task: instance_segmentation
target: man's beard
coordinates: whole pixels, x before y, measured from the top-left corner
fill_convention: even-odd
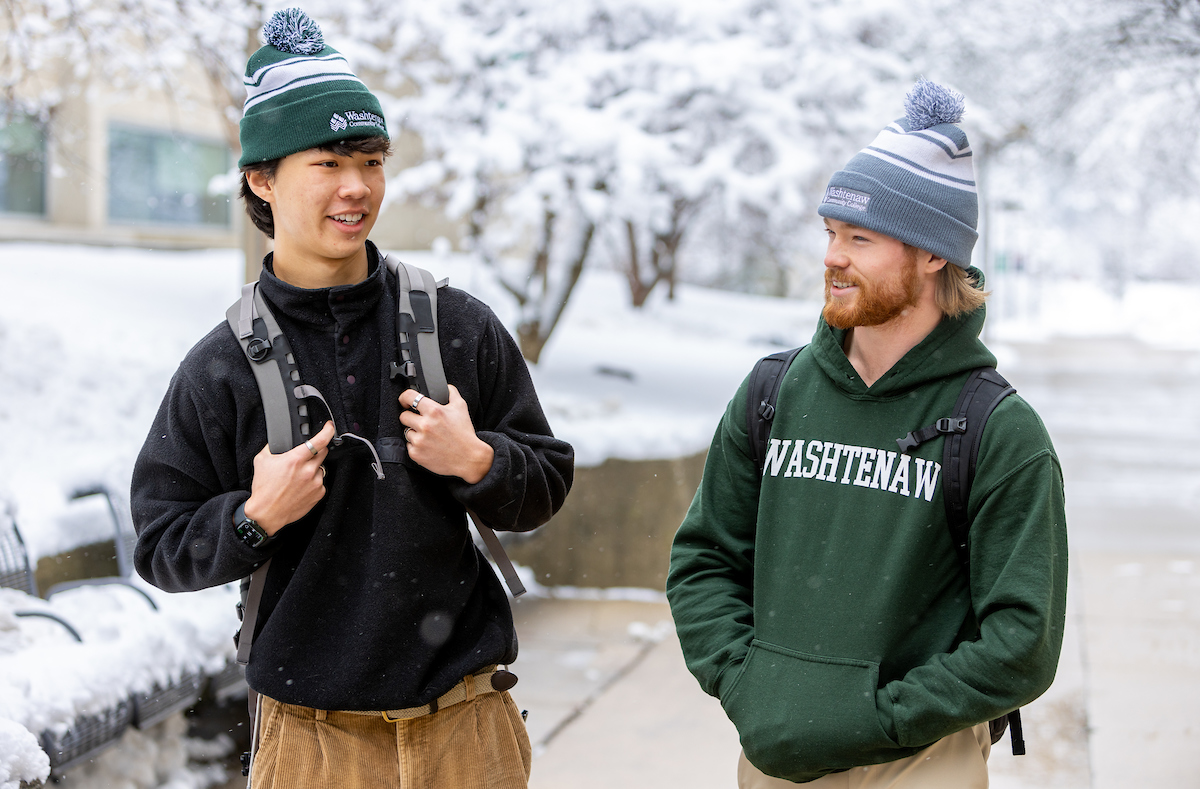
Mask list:
[[[835,328],[848,329],[858,326],[877,326],[892,320],[918,304],[922,288],[922,282],[917,270],[916,255],[906,250],[904,265],[893,277],[883,281],[867,281],[843,271],[828,268],[825,273],[825,303],[823,315],[827,323]],[[859,289],[856,297],[834,299],[831,295],[831,286],[834,279],[855,285]]]

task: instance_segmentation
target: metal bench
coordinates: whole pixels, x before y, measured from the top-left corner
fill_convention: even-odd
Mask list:
[[[211,678],[200,672],[189,672],[165,686],[155,685],[150,691],[138,693],[99,713],[79,716],[64,730],[49,729],[40,734],[39,742],[49,758],[52,776],[61,776],[63,772],[92,758],[117,742],[129,726],[146,729],[164,720],[171,715],[194,706],[207,684],[219,697],[245,692],[244,671],[234,663]],[[80,633],[67,619],[43,608],[47,604],[38,598],[37,586],[26,546],[10,508],[0,500],[0,586],[17,590],[29,596],[31,606],[12,612],[19,617],[35,617],[54,621],[66,630],[76,642],[84,643]],[[114,537],[121,576],[78,580],[54,585],[48,590],[47,599],[65,590],[86,586],[113,585],[134,591],[149,603],[148,615],[158,610],[152,598],[125,574],[132,572],[133,528],[118,499],[104,486],[78,491],[73,499],[102,494],[107,499],[114,524]]]
[[[74,501],[96,496],[104,497],[113,525],[113,537],[119,575],[115,577],[84,579],[57,584],[47,591],[50,595],[69,589],[83,586],[115,584],[126,586],[142,595],[157,612],[158,607],[147,593],[132,582],[134,570],[133,557],[137,539],[130,512],[126,502],[103,483],[78,489],[70,497]],[[132,698],[132,722],[138,729],[146,729],[165,719],[174,713],[191,708],[199,701],[205,682],[205,676],[198,672],[188,672],[166,686],[156,685],[148,692],[134,694]]]
[[[116,742],[131,723],[133,704],[129,701],[124,701],[95,715],[80,716],[64,731],[46,730],[39,738],[41,746],[49,758],[52,775],[61,775],[63,771],[92,758]],[[15,519],[7,505],[3,504],[0,514],[0,586],[17,590],[29,596],[34,603],[37,591],[26,548]],[[83,639],[76,628],[57,614],[44,610],[22,609],[12,612],[19,617],[36,617],[56,622],[69,632],[75,641],[82,643]]]
[[[140,727],[151,725],[177,709],[186,709],[194,704],[204,690],[222,703],[231,698],[246,695],[245,667],[230,659],[224,668],[206,678],[200,675],[182,677],[178,685],[156,690],[162,697],[157,699],[145,698],[136,708],[155,711],[144,715],[135,713],[135,723]],[[77,586],[132,578],[134,573],[134,553],[137,537],[127,502],[104,484],[81,487],[73,493],[72,500],[78,500],[93,496],[103,496],[113,522],[115,551],[120,579],[90,579],[59,584],[51,588],[51,593]],[[170,698],[175,700],[173,706],[164,715],[157,712],[170,703]]]

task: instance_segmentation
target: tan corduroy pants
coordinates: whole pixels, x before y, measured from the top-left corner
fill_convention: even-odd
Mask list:
[[[883,764],[867,766],[828,775],[802,786],[815,789],[988,789],[987,759],[990,753],[991,744],[988,724],[984,723],[946,737],[911,757]],[[753,766],[742,752],[738,765],[738,789],[793,789],[800,785],[766,775]]]
[[[287,704],[263,697],[259,715],[260,737],[251,778],[253,789],[358,789],[526,789],[530,772],[531,748],[523,720],[508,692],[488,692],[420,717],[389,722],[381,715],[368,716],[349,712],[319,710]]]

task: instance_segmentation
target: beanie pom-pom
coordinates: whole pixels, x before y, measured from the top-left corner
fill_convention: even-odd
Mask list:
[[[285,53],[301,55],[315,55],[324,49],[323,35],[318,25],[300,8],[289,8],[275,12],[263,28],[264,38],[268,44]]]
[[[906,118],[913,132],[945,123],[955,124],[961,122],[965,109],[965,100],[962,95],[926,79],[920,79],[905,97],[905,108]]]

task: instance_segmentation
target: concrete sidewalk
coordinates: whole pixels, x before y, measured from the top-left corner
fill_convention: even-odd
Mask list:
[[[1079,550],[1073,554],[1069,612],[1062,659],[1054,685],[1043,697],[1023,710],[1028,755],[1012,757],[1008,737],[995,747],[990,762],[993,788],[1000,789],[1124,789],[1141,786],[1200,787],[1200,564],[1196,555],[1178,552],[1126,552]],[[513,668],[521,678],[512,695],[530,713],[528,723],[535,750],[532,789],[633,787],[725,789],[736,786],[737,735],[716,700],[704,694],[685,668],[665,603],[532,599],[516,604],[522,657]]]
[[[521,600],[515,608],[522,655],[514,669],[522,679],[512,693],[519,706],[530,710],[528,726],[535,753],[531,788],[536,789],[635,787],[690,787],[700,789],[734,786],[739,747],[737,734],[716,700],[704,694],[685,668],[666,604],[565,600]]]

